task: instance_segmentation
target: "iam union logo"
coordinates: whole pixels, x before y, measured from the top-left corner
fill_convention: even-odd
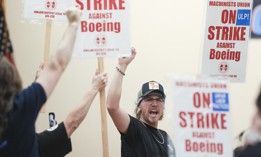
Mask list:
[[[57,3],[56,0],[46,0],[45,3],[45,8],[49,10],[52,10],[56,8],[57,7]]]
[[[221,73],[225,73],[228,72],[229,66],[227,62],[221,62],[219,65],[219,70]]]
[[[96,36],[95,41],[96,45],[99,47],[104,47],[107,43],[107,39],[105,35],[104,34],[100,34]]]

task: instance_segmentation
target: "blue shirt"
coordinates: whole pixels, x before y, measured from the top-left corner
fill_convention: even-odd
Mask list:
[[[42,106],[45,102],[47,98],[43,88],[39,83],[34,83],[27,88],[23,90],[14,97],[13,108],[8,114],[8,127],[3,134],[2,139],[0,142],[0,157],[38,157],[39,155],[38,151],[38,147],[36,139],[35,124],[38,114]]]

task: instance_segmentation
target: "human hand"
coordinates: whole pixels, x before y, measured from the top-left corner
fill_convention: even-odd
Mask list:
[[[131,51],[131,55],[128,57],[121,57],[118,59],[118,63],[119,65],[123,65],[127,66],[135,57],[136,56],[136,52],[135,48],[132,48]]]
[[[92,85],[93,89],[100,91],[101,90],[107,85],[108,80],[107,73],[101,73],[100,75],[98,70],[96,70],[95,74],[92,80]]]
[[[71,23],[75,23],[73,22],[78,23],[79,23],[81,18],[82,12],[79,8],[69,8],[66,12],[67,18],[70,24]]]

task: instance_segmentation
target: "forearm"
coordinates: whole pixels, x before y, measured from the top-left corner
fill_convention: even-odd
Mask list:
[[[116,69],[112,80],[111,83],[108,93],[107,98],[107,107],[109,111],[112,110],[119,109],[120,100],[121,96],[122,88],[123,79],[124,75],[123,75]],[[120,70],[124,73],[125,73],[127,66],[118,66],[119,70]]]
[[[68,64],[72,55],[73,51],[74,45],[76,38],[78,26],[77,22],[71,22],[73,23],[69,23],[61,40],[58,45],[56,53],[55,52],[53,61],[55,61],[54,64],[57,60],[58,65],[62,68],[60,69],[65,69],[65,68]]]
[[[65,120],[65,126],[67,133],[67,134],[69,138],[72,134],[79,126],[86,116],[93,101],[98,92],[98,90],[92,89],[89,91],[88,91],[80,101],[77,106],[79,106],[70,113]]]
[[[73,52],[73,49],[77,33],[77,28],[78,30],[81,14],[81,10],[80,10],[76,8],[68,9],[66,13],[68,20],[68,25],[60,42],[59,43],[55,53],[51,57],[49,62],[44,69],[41,75],[36,81],[37,82],[41,84],[45,91],[47,98],[51,94],[62,74],[69,62]]]
[[[59,44],[57,48],[56,53],[52,55],[49,62],[44,69],[41,75],[37,81],[38,82],[44,87],[47,97],[51,94],[55,86],[60,78],[62,74],[69,62],[72,54],[73,53],[73,49],[76,36],[77,26],[75,22],[71,23],[70,23],[65,31],[64,35]]]

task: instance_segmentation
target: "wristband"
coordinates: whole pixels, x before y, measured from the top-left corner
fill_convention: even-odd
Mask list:
[[[122,71],[117,67],[116,66],[117,71],[123,75],[124,77],[125,75],[126,74]]]

